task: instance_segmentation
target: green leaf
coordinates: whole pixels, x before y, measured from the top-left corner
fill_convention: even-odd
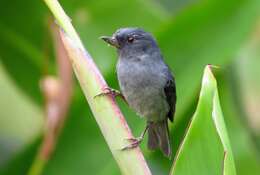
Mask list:
[[[175,160],[170,174],[178,175],[182,175],[205,174],[205,175],[212,174],[219,175],[223,174],[228,175],[234,175],[236,174],[231,147],[229,141],[219,101],[218,95],[217,84],[211,70],[211,66],[207,66],[205,69],[202,84],[198,105],[194,115],[188,128],[187,132],[175,158]]]

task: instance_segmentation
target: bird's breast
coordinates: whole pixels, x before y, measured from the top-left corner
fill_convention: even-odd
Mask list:
[[[146,117],[150,116],[150,119],[155,118],[160,118],[165,117],[165,114],[168,110],[168,106],[166,102],[164,93],[163,89],[166,81],[165,77],[160,70],[160,66],[153,63],[146,62],[142,62],[142,60],[133,61],[123,60],[119,60],[117,67],[117,74],[121,91],[129,104],[136,112],[142,116]]]

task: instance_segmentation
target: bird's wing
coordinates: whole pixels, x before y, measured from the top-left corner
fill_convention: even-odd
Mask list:
[[[168,79],[164,87],[164,91],[166,96],[167,101],[170,107],[170,109],[167,115],[167,116],[170,120],[171,121],[173,122],[174,115],[175,111],[176,101],[176,89],[174,77],[172,76],[170,72],[167,71],[168,77],[167,75]]]

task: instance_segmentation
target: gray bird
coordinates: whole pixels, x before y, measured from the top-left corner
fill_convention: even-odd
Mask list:
[[[148,148],[153,150],[159,147],[164,154],[170,158],[171,154],[170,138],[167,120],[173,121],[175,111],[176,99],[176,90],[174,77],[165,63],[159,48],[155,40],[151,34],[146,32],[139,28],[121,28],[114,33],[112,37],[103,36],[102,39],[109,44],[117,48],[118,55],[119,57],[116,68],[121,92],[123,96],[131,108],[137,112],[141,116],[145,118],[147,122],[147,126],[141,136],[138,138],[129,139],[132,144],[124,148],[125,149],[133,148],[139,145],[148,129]],[[115,94],[117,91],[109,89],[109,93]]]

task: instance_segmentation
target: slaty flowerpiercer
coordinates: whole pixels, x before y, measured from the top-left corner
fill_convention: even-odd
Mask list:
[[[176,99],[176,90],[174,77],[165,62],[156,41],[152,35],[139,28],[121,28],[114,33],[112,37],[103,36],[102,39],[109,44],[117,49],[118,56],[118,60],[116,68],[117,75],[122,95],[131,108],[138,114],[146,119],[147,123],[145,130],[140,137],[129,139],[132,144],[122,149],[130,149],[138,146],[143,139],[147,130],[148,132],[148,148],[153,150],[159,147],[164,154],[170,158],[171,154],[170,138],[168,126],[168,120],[173,121],[175,111]],[[115,90],[109,88],[102,94],[114,94],[118,95]]]

